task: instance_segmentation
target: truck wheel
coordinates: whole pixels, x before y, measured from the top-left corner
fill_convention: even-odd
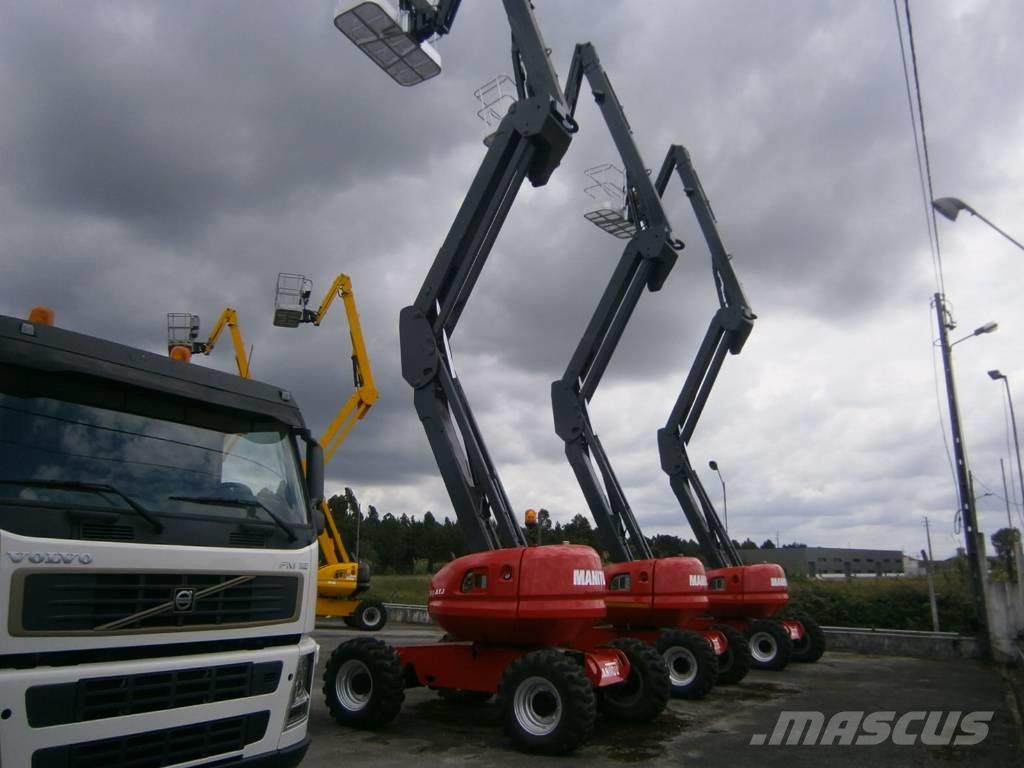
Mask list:
[[[786,667],[792,655],[793,644],[786,630],[775,620],[752,620],[746,633],[751,651],[751,664],[753,668],[757,669],[778,671]]]
[[[824,632],[815,620],[805,615],[799,615],[794,617],[802,623],[804,631],[804,636],[800,641],[793,641],[792,661],[810,663],[818,661],[825,651],[826,642]]]
[[[663,712],[670,698],[669,674],[664,658],[651,646],[635,638],[618,638],[608,645],[623,651],[629,660],[630,670],[627,680],[622,683],[598,689],[597,700],[599,709],[604,713],[625,722],[651,722]]]
[[[668,669],[672,696],[676,698],[698,699],[704,697],[715,685],[718,675],[718,665],[717,658],[711,645],[705,638],[696,632],[680,630],[665,630],[659,636],[656,648],[663,657]]]
[[[404,683],[400,663],[393,649],[382,641],[372,638],[356,638],[340,644],[331,655],[325,670],[323,691],[329,711],[336,722],[342,725],[363,729],[375,729],[389,724],[398,714],[404,700]]]
[[[351,628],[359,628],[357,624],[353,615],[343,616],[342,620],[345,624],[347,626]]]
[[[379,601],[367,600],[359,603],[352,617],[356,627],[365,631],[378,631],[386,624],[387,618],[387,611],[383,603]]]
[[[510,664],[503,674],[498,690],[497,701],[505,732],[516,748],[525,751],[556,755],[566,754],[574,750],[589,737],[593,730],[596,713],[595,694],[581,667],[565,654],[552,650],[537,650],[526,654]]]
[[[751,667],[751,649],[746,637],[732,626],[726,625],[716,625],[712,628],[725,635],[728,646],[728,651],[718,657],[719,672],[717,681],[718,685],[733,685],[739,683],[747,674]]]
[[[492,692],[445,688],[437,688],[436,690],[440,698],[446,702],[458,706],[477,706],[486,704],[493,696]]]

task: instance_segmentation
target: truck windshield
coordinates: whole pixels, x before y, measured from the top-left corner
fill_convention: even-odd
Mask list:
[[[78,505],[140,508],[147,514],[158,516],[213,516],[233,519],[269,516],[286,525],[307,525],[308,520],[295,441],[289,429],[275,420],[208,407],[200,403],[162,407],[172,419],[42,397],[23,397],[0,392],[0,502],[11,503]]]

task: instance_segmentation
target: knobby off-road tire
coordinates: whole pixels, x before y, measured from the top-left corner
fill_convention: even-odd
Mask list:
[[[404,682],[399,660],[393,649],[381,640],[370,638],[356,638],[340,644],[331,655],[325,670],[323,691],[330,714],[338,724],[363,729],[376,729],[391,723],[398,714],[404,700]]]
[[[793,617],[803,625],[804,637],[798,641],[793,641],[792,662],[811,663],[818,661],[826,650],[826,642],[824,633],[819,624],[809,616],[802,614],[798,614]]]
[[[669,672],[664,660],[655,648],[637,639],[631,638],[618,638],[608,645],[623,651],[629,660],[630,670],[627,680],[620,684],[599,688],[597,694],[598,707],[601,712],[621,721],[646,723],[655,719],[663,712],[670,698]]]
[[[719,670],[717,682],[718,685],[735,685],[745,678],[751,667],[751,653],[749,644],[746,637],[740,632],[730,625],[716,625],[712,628],[725,635],[728,646],[726,653],[718,657],[718,666]]]
[[[671,695],[675,698],[698,699],[704,697],[716,684],[718,676],[718,661],[711,644],[701,635],[693,631],[677,630],[665,630],[659,636],[656,647],[668,667]]]
[[[373,600],[360,601],[352,617],[356,627],[364,631],[377,631],[384,627],[387,621],[388,616],[386,608],[382,602]]]
[[[793,644],[785,628],[775,620],[760,619],[751,622],[746,633],[751,652],[751,664],[754,669],[777,671],[784,669],[792,658]]]
[[[512,662],[504,672],[498,689],[497,702],[505,732],[515,747],[523,751],[557,755],[569,754],[589,738],[593,730],[596,713],[595,694],[581,667],[570,657],[557,651],[544,649],[530,652]]]

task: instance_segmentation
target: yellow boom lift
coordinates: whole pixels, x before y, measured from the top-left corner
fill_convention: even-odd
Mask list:
[[[206,341],[198,341],[200,325],[200,316],[187,313],[167,313],[168,341],[168,353],[171,358],[188,361],[193,354],[209,355],[213,350],[220,335],[226,326],[229,329],[234,349],[236,363],[240,377],[248,379],[250,375],[250,356],[246,352],[235,309],[228,307],[223,310]]]
[[[342,298],[349,327],[354,389],[320,439],[326,462],[333,456],[356,423],[363,418],[379,397],[375,384],[349,275],[338,274],[316,310],[309,310],[308,305],[312,291],[312,281],[299,274],[282,273],[278,275],[274,320],[274,326],[292,328],[305,324],[320,325],[336,298]],[[358,550],[355,558],[350,556],[328,505],[325,501],[321,507],[327,523],[319,538],[321,562],[318,575],[317,615],[341,618],[350,626],[370,631],[378,630],[386,624],[387,614],[384,605],[377,601],[361,600],[357,597],[369,588],[370,578],[369,564],[358,562]],[[358,503],[350,489],[346,488],[345,498],[351,511],[359,516]]]

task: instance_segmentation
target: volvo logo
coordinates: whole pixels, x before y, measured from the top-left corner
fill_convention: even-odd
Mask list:
[[[191,612],[195,606],[195,590],[192,588],[180,588],[173,591],[173,604],[174,612],[178,613]]]
[[[65,552],[7,552],[8,557],[15,563],[20,563],[24,561],[34,564],[48,563],[53,564],[68,564],[79,563],[85,565],[91,564],[93,560],[92,554],[87,553]]]

